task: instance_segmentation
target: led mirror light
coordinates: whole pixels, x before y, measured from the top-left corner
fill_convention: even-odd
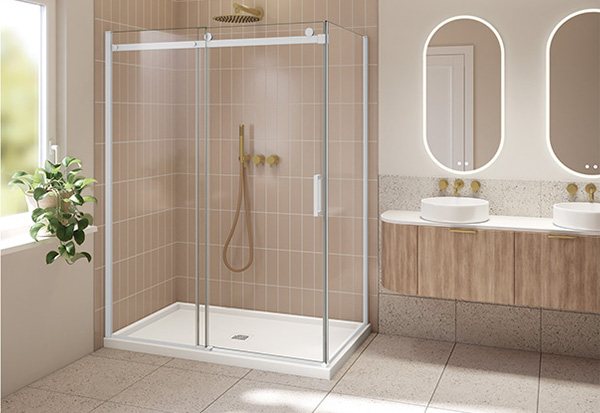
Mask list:
[[[498,157],[504,144],[505,102],[505,52],[502,40],[496,29],[486,21],[477,17],[465,15],[450,18],[437,25],[428,36],[423,52],[423,140],[427,153],[440,168],[458,175],[466,175],[481,171],[490,166]],[[494,53],[500,67],[491,69],[495,75],[489,76],[490,70],[488,61],[495,61],[486,57]],[[480,44],[482,37],[487,37],[489,46],[485,48]],[[485,130],[489,125],[494,125],[491,129]],[[435,36],[441,33],[445,38]],[[477,31],[483,35],[473,35]],[[494,93],[484,93],[490,89]],[[496,44],[489,39],[497,40]]]
[[[597,75],[600,71],[600,9],[586,9],[568,15],[555,26],[548,39],[546,51],[546,143],[552,157],[565,171],[582,178],[595,178],[600,177],[598,166],[600,162],[600,124],[597,119],[600,108],[600,79]]]

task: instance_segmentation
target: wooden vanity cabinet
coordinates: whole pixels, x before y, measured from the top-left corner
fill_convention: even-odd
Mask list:
[[[505,304],[514,304],[514,231],[481,230],[420,226],[418,230],[418,295],[433,297]]]
[[[382,222],[382,284],[386,289],[403,294],[417,295],[417,226],[401,225]]]
[[[592,236],[568,236],[540,233],[516,233],[515,240],[515,282],[516,292],[515,303],[519,305],[532,306],[554,309],[600,313],[600,237]]]

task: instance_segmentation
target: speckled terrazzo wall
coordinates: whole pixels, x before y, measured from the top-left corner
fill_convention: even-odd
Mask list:
[[[386,289],[379,284],[379,329],[380,333],[442,340],[584,357],[600,358],[600,314],[559,311],[534,308],[407,296],[395,293]],[[481,179],[482,189],[475,195],[470,188],[471,179],[464,177],[465,187],[458,192],[462,196],[473,196],[487,199],[490,203],[490,213],[494,215],[508,215],[538,217],[551,217],[553,204],[559,202],[589,200],[584,190],[587,181],[548,181]],[[444,192],[439,190],[438,181],[443,178],[447,179],[452,187],[455,178],[445,177],[416,177],[389,175],[379,175],[379,214],[389,210],[404,210],[419,211],[421,198],[453,194],[450,187]],[[579,191],[573,199],[567,192],[566,186],[573,182],[577,184]]]

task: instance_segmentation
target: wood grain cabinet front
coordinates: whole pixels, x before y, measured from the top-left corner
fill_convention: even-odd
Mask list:
[[[418,230],[418,294],[423,296],[505,304],[514,304],[514,231],[479,230],[421,226]]]
[[[417,227],[415,226],[393,224],[384,222],[382,224],[382,284],[386,289],[403,294],[417,295]]]
[[[592,236],[570,236],[540,233],[517,233],[515,239],[515,270],[516,304],[521,305],[565,310],[600,313],[600,237]]]

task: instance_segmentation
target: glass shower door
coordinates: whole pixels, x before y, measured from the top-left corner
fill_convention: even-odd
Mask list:
[[[324,268],[324,217],[315,215],[316,202],[324,192],[315,176],[324,175],[324,46],[315,41],[311,44],[286,44],[285,40],[271,40],[292,37],[312,40],[305,32],[309,24],[208,29],[216,47],[208,47],[206,63],[208,139],[207,156],[207,237],[208,345],[219,348],[323,362]],[[240,39],[245,45],[230,47],[228,39]],[[242,134],[244,140],[241,164],[240,143]],[[313,25],[312,29],[322,32],[322,28]]]

